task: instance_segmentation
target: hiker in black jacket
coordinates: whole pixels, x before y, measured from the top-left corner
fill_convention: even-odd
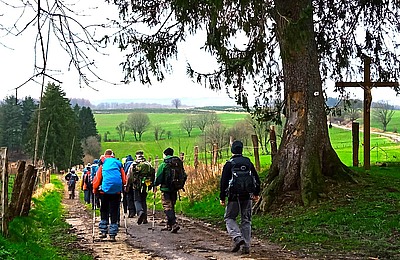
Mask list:
[[[249,158],[242,156],[243,146],[242,142],[238,141],[234,141],[231,148],[232,155],[231,159],[227,161],[223,168],[220,184],[220,204],[227,207],[225,209],[224,219],[229,236],[232,238],[233,242],[232,252],[237,252],[242,246],[242,254],[250,254],[251,230],[252,204],[252,200],[256,201],[259,199],[260,187],[260,180],[256,170]],[[241,215],[241,222],[240,226],[237,224],[236,219],[240,213]],[[244,190],[237,187],[248,187]],[[238,185],[236,187],[234,183],[238,183],[242,182]],[[227,196],[228,200],[228,203],[225,202]]]

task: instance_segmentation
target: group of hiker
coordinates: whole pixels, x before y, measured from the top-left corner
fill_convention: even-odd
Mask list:
[[[84,199],[86,203],[91,203],[94,210],[100,206],[100,221],[98,225],[100,232],[100,239],[109,236],[110,241],[114,241],[119,228],[121,196],[122,200],[124,213],[128,213],[128,218],[132,218],[137,214],[137,225],[148,223],[146,202],[148,191],[152,190],[155,196],[157,191],[157,187],[160,186],[162,204],[166,218],[166,226],[161,230],[176,233],[180,230],[175,211],[175,206],[179,196],[179,190],[184,189],[185,182],[187,177],[183,166],[183,162],[179,157],[175,156],[173,148],[168,148],[163,151],[163,159],[156,172],[151,163],[146,160],[143,151],[137,151],[134,159],[130,154],[121,161],[116,157],[111,149],[107,149],[101,157],[85,167],[82,174],[81,188],[84,192]],[[242,254],[250,254],[252,202],[259,200],[260,186],[260,180],[253,164],[249,158],[243,156],[243,143],[239,141],[234,141],[231,147],[232,156],[223,167],[220,183],[220,204],[225,207],[224,219],[227,231],[233,242],[232,252],[238,252],[242,247]],[[74,199],[75,184],[79,178],[74,167],[65,177],[69,185],[70,199]],[[240,226],[236,221],[240,213]]]

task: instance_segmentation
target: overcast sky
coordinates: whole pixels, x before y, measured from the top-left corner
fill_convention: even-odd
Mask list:
[[[150,103],[157,102],[170,104],[171,99],[180,98],[185,105],[235,105],[234,101],[230,99],[224,90],[217,92],[207,89],[191,81],[186,75],[186,61],[203,70],[215,67],[215,62],[200,49],[204,38],[199,36],[189,38],[188,42],[180,46],[178,60],[173,62],[173,75],[167,75],[166,81],[160,83],[154,82],[153,86],[144,86],[137,82],[132,82],[128,85],[120,83],[123,78],[122,68],[118,64],[125,59],[114,45],[106,51],[108,55],[92,54],[91,58],[97,63],[96,73],[105,80],[115,84],[110,84],[103,81],[98,81],[91,84],[91,88],[84,85],[79,86],[79,76],[75,70],[68,71],[68,57],[58,45],[54,37],[50,39],[48,62],[49,74],[62,82],[61,86],[66,93],[67,98],[84,98],[89,100],[94,104],[119,100],[126,100]],[[7,34],[5,30],[0,30],[0,55],[1,59],[0,66],[0,84],[1,88],[0,99],[10,95],[15,95],[15,89],[33,75],[35,57],[34,44],[37,31],[36,25],[32,25],[21,35],[17,37]],[[113,8],[105,4],[100,0],[71,0],[70,2],[76,4],[81,15],[86,15],[79,20],[87,23],[105,18],[105,14],[111,15],[117,12]],[[13,8],[0,1],[0,26],[9,27],[13,25],[22,12],[21,8]],[[41,88],[41,78],[36,78],[36,82],[30,82],[18,89],[18,97],[30,96],[39,99]],[[392,104],[400,105],[400,98],[395,96],[395,92],[389,88],[383,88],[378,90],[373,89],[373,101],[387,100]],[[25,11],[24,18],[19,21],[17,25],[20,30],[33,15]],[[354,88],[352,97],[362,98],[362,88]],[[49,77],[44,82],[53,82]],[[331,83],[330,89],[333,90],[333,83]],[[335,96],[331,92],[330,96]]]

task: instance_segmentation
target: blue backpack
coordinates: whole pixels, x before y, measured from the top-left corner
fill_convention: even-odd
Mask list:
[[[102,167],[102,179],[101,188],[104,193],[110,194],[114,194],[121,193],[123,188],[122,181],[121,173],[120,170],[122,167],[122,163],[118,160],[114,158],[107,158],[104,162]]]

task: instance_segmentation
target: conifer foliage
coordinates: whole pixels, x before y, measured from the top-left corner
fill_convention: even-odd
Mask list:
[[[39,150],[40,160],[42,157],[47,165],[53,165],[60,169],[67,169],[72,165],[82,163],[83,154],[81,145],[80,144],[80,136],[78,124],[78,119],[70,105],[69,100],[65,97],[65,93],[60,86],[53,83],[48,83],[42,99],[42,107],[40,123],[39,146]],[[30,147],[30,152],[34,151],[36,125],[37,125],[37,111],[30,127],[30,142],[33,146]]]
[[[120,49],[127,53],[123,67],[127,80],[131,79],[146,83],[156,80],[163,80],[171,68],[171,61],[177,56],[180,44],[191,34],[203,33],[204,39],[202,48],[216,58],[217,66],[209,71],[196,71],[194,64],[187,64],[187,74],[201,84],[216,90],[227,88],[237,102],[263,120],[275,120],[279,122],[282,112],[286,118],[279,151],[272,164],[258,209],[267,210],[275,202],[295,201],[307,205],[317,202],[324,191],[326,179],[331,178],[349,180],[348,169],[340,160],[330,144],[326,119],[323,83],[327,79],[341,80],[350,75],[353,81],[363,77],[359,69],[365,56],[370,56],[373,61],[373,73],[376,80],[397,80],[400,73],[400,58],[398,33],[400,29],[399,22],[400,10],[399,1],[387,0],[347,1],[303,0],[299,1],[287,0],[222,1],[174,0],[167,1],[157,0],[130,0],[126,1],[106,1],[118,5],[120,17],[120,33],[113,39]],[[283,92],[282,103],[278,102],[278,111],[272,111],[267,106]],[[248,93],[253,90],[258,94],[250,104]],[[143,24],[149,27],[148,34],[143,29]],[[202,63],[201,59],[192,62]]]

